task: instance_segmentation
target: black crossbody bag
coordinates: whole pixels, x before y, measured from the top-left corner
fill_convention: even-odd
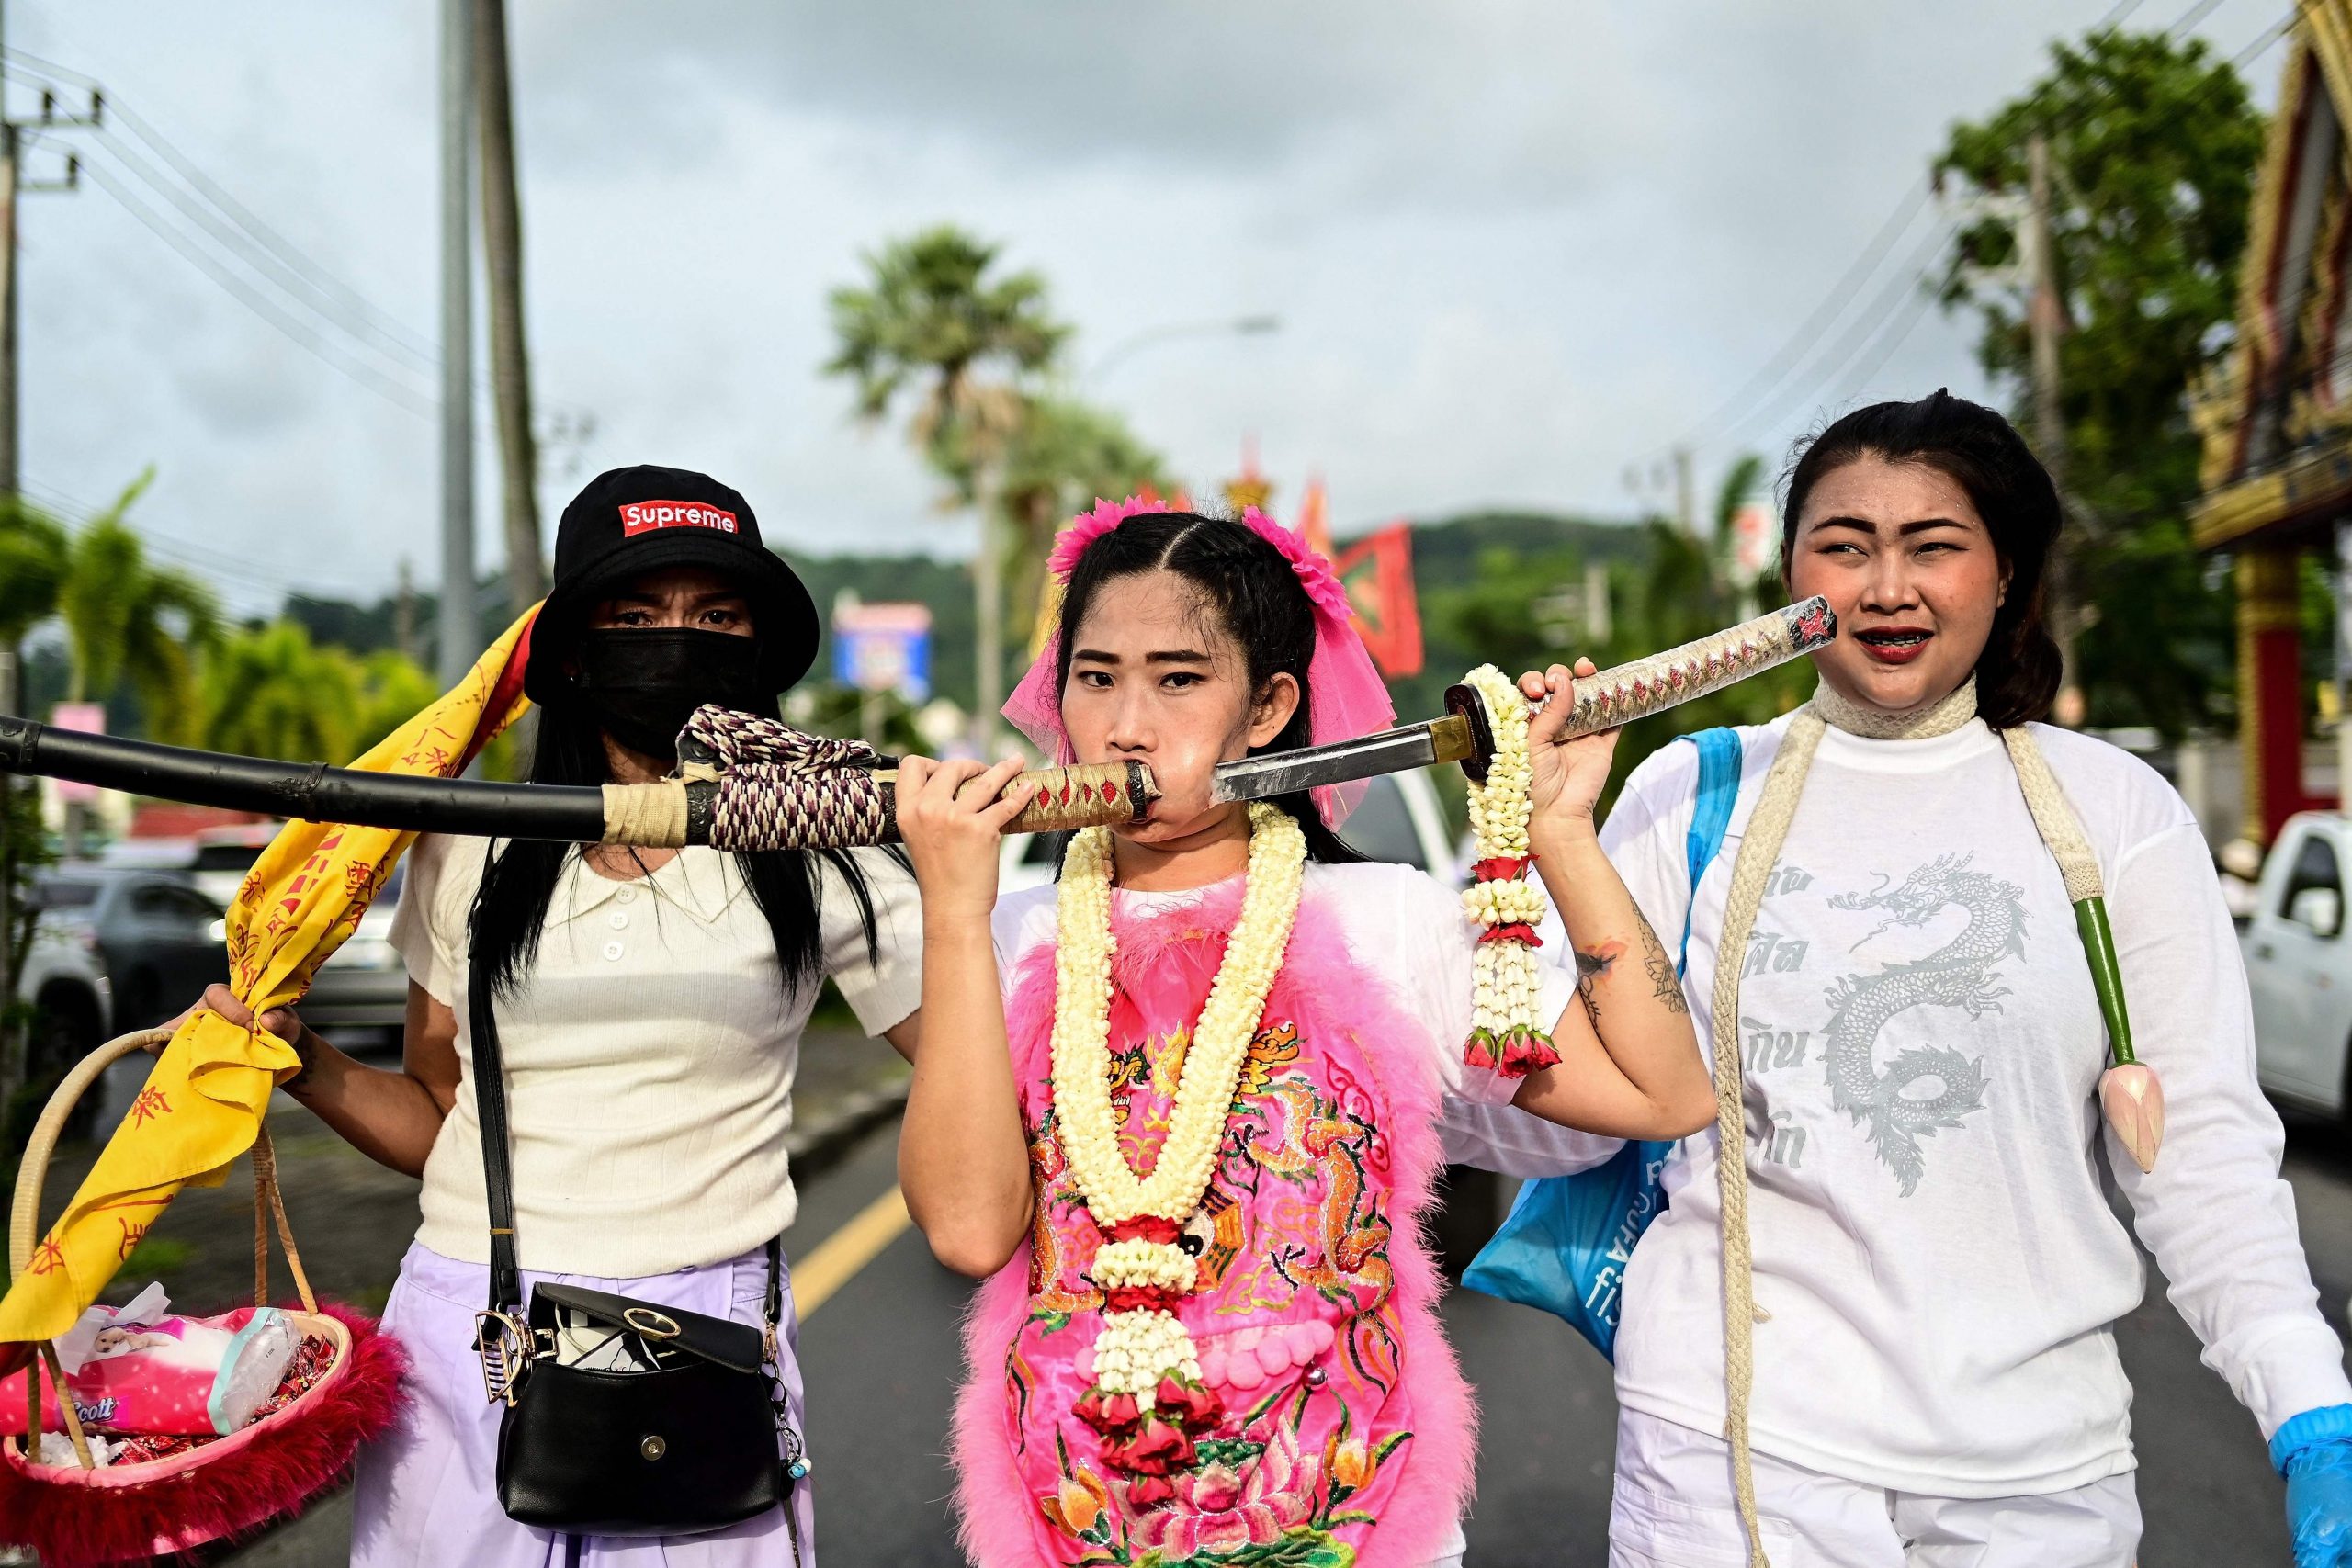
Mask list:
[[[477,1341],[488,1396],[503,1404],[495,1481],[501,1506],[518,1523],[581,1535],[626,1536],[688,1535],[719,1529],[784,1506],[797,1563],[800,1549],[790,1490],[807,1470],[775,1375],[781,1297],[781,1240],[769,1241],[763,1331],[743,1324],[576,1287],[537,1284],[525,1311],[516,1258],[507,1105],[489,978],[477,956],[469,963],[471,1058],[491,1225],[490,1298],[477,1316]]]

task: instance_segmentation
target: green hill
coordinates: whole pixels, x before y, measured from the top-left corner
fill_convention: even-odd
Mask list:
[[[1427,674],[1397,686],[1398,710],[1411,716],[1435,711],[1436,694],[1480,658],[1456,627],[1464,597],[1474,593],[1481,573],[1499,567],[1547,576],[1565,585],[1578,580],[1585,562],[1600,561],[1617,571],[1637,570],[1647,559],[1645,532],[1630,524],[1533,513],[1482,512],[1414,524],[1414,561],[1428,649]],[[919,554],[893,556],[794,554],[791,558],[822,613],[844,589],[867,601],[915,601],[930,606],[933,615],[933,677],[934,691],[967,705],[972,688],[974,615],[967,566]],[[288,599],[285,614],[304,625],[315,639],[366,651],[392,645],[397,615],[390,596],[371,604],[298,594]],[[420,592],[413,608],[422,660],[433,665],[435,616],[435,596]],[[503,581],[489,578],[481,585],[484,627],[504,624]],[[1009,624],[1007,690],[1025,663],[1029,626]],[[831,671],[831,636],[819,651],[818,674]]]

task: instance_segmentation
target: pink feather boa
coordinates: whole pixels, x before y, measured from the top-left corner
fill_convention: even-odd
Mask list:
[[[1442,1093],[1431,1045],[1378,980],[1349,953],[1337,921],[1309,898],[1303,905],[1269,1009],[1295,1020],[1306,1038],[1352,1037],[1373,1067],[1383,1105],[1382,1131],[1393,1153],[1394,1288],[1404,1330],[1403,1384],[1414,1414],[1415,1438],[1399,1454],[1406,1472],[1395,1503],[1365,1538],[1357,1568],[1420,1568],[1444,1550],[1473,1494],[1476,1430],[1476,1403],[1435,1314],[1442,1281],[1423,1233],[1442,1159],[1436,1122]],[[1036,1546],[1037,1503],[1014,1464],[1006,1428],[1002,1367],[1027,1308],[1030,1248],[1025,1242],[1011,1261],[976,1292],[963,1327],[967,1372],[955,1409],[952,1456],[958,1472],[959,1536],[965,1551],[981,1568],[1033,1568],[1042,1561]],[[1054,996],[1053,943],[1044,942],[1022,957],[1006,1019],[1018,1073],[1046,1077]],[[1238,908],[1238,888],[1200,905],[1119,927],[1118,965],[1150,964],[1166,943],[1206,922],[1229,930]]]

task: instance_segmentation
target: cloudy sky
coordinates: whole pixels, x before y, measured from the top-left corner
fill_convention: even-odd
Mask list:
[[[1702,489],[1741,449],[1778,452],[1822,415],[1870,396],[1980,388],[1961,324],[1916,308],[1905,283],[1931,252],[1939,216],[1925,206],[1778,381],[1758,377],[1886,229],[1952,119],[1978,116],[2033,76],[2052,38],[2098,20],[2109,0],[1994,0],[1935,8],[1864,0],[1561,4],[1556,0],[1150,0],[1124,5],[1053,0],[511,0],[536,388],[549,411],[594,415],[593,438],[551,451],[541,493],[549,515],[597,468],[644,460],[706,468],[743,490],[786,549],[968,549],[897,434],[853,424],[845,388],[818,373],[829,348],[825,298],[879,241],[946,219],[1004,243],[1009,263],[1044,273],[1076,338],[1076,389],[1116,406],[1196,484],[1230,474],[1249,436],[1288,497],[1310,471],[1326,475],[1340,526],[1496,503],[1628,514],[1663,447],[1695,434]],[[240,608],[267,609],[287,588],[368,596],[438,570],[432,344],[436,314],[435,15],[427,0],[369,7],[268,0],[13,0],[8,44],[89,78],[315,269],[336,319],[324,321],[193,224],[143,177],[167,167],[158,147],[120,124],[103,140],[45,138],[28,173],[53,175],[70,144],[85,157],[84,189],[22,204],[27,488],[62,505],[96,506],[150,463],[159,477],[136,515],[160,549],[221,580]],[[2232,54],[2279,21],[2280,0],[2219,0],[2197,26]],[[1182,334],[1122,350],[1136,333],[1258,313],[1281,318],[1272,335]],[[146,227],[118,192],[279,315],[275,325]],[[484,423],[482,558],[494,559],[496,492]],[[2154,0],[2132,24],[2170,26],[2189,0]],[[2249,68],[2267,102],[2282,51]],[[366,385],[289,338],[304,333]]]

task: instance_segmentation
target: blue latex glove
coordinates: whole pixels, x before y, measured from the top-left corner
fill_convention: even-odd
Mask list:
[[[2270,1458],[2287,1481],[2286,1505],[2296,1568],[2352,1568],[2352,1405],[2339,1405],[2304,1413],[2281,1427],[2270,1441]]]

